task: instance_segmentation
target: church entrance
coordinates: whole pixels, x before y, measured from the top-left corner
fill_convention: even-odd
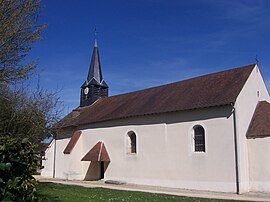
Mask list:
[[[110,162],[98,161],[100,162],[94,161],[96,162],[90,162],[90,164],[87,170],[85,175],[84,180],[91,181],[101,180],[104,179],[106,170],[107,170],[109,163]]]
[[[83,161],[90,161],[90,163],[85,176],[84,180],[97,180],[104,179],[106,171],[110,162],[110,159],[107,151],[105,146],[103,142],[99,142],[80,160]]]
[[[105,174],[104,165],[104,161],[100,161],[100,179],[104,179],[104,172]]]

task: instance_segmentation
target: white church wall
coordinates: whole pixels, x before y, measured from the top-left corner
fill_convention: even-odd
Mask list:
[[[111,160],[105,173],[105,179],[120,180],[130,183],[183,188],[228,192],[235,192],[235,176],[233,138],[233,126],[230,106],[225,107],[220,107],[159,115],[139,117],[107,122],[107,126],[100,124],[89,126],[92,129],[82,129],[83,133],[82,139],[84,143],[83,154],[79,159],[81,159],[99,140],[104,142]],[[205,128],[206,134],[206,153],[195,153],[193,150],[192,128],[197,124],[201,125]],[[127,134],[130,130],[137,134],[137,154],[128,154],[126,142]],[[86,175],[90,162],[85,167],[85,162],[80,162]]]
[[[80,161],[82,157],[83,153],[83,139],[82,141],[83,132],[82,134],[78,141],[73,149],[70,154],[64,154],[63,152],[67,145],[70,140],[70,138],[65,139],[57,140],[57,144],[58,144],[56,152],[56,172],[55,177],[57,178],[71,180],[80,180],[84,179],[85,176],[83,172],[83,162]]]
[[[269,95],[258,66],[256,66],[253,70],[251,74],[243,88],[238,97],[235,105],[236,111],[236,120],[238,140],[237,139],[238,145],[239,169],[240,193],[249,192],[249,171],[248,148],[246,134],[248,127],[258,102],[262,100],[269,100]]]
[[[71,138],[67,138],[63,139],[60,139],[56,140],[55,164],[55,178],[70,180],[79,179],[83,179],[84,175],[83,170],[80,159],[81,159],[82,153],[83,142],[79,139],[77,143],[70,154],[64,154],[63,152]],[[55,139],[48,148],[46,152],[45,159],[42,163],[44,167],[44,169],[42,169],[41,175],[45,177],[49,177],[51,178],[53,177],[54,159],[54,149]],[[67,131],[67,133],[72,133],[71,131]]]
[[[64,139],[56,140],[56,154],[55,159],[55,178],[64,179],[68,179],[69,174],[68,171],[68,164],[69,158],[65,155],[63,153],[64,150],[70,139],[71,138],[66,138],[68,139]]]
[[[41,171],[41,176],[46,177],[52,178],[53,176],[53,162],[54,152],[54,148],[55,140],[51,141],[51,142],[47,148],[45,152],[44,160],[42,160],[42,166],[44,166],[44,167]]]
[[[270,163],[269,159],[270,147],[270,137],[266,137],[264,138],[248,139],[249,155],[249,159],[250,169],[249,167],[250,175],[250,191],[263,192],[270,192]]]

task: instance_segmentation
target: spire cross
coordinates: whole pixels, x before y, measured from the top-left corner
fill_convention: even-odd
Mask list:
[[[97,30],[95,25],[94,32],[94,47],[97,47]]]
[[[96,39],[97,34],[97,30],[95,25],[94,30],[94,35]]]

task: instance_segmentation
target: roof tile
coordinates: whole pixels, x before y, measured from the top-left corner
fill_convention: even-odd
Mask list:
[[[225,105],[235,102],[238,96],[255,65],[256,64],[252,64],[242,67],[223,71],[185,80],[169,84],[133,92],[99,99],[98,101],[91,105],[81,108],[77,108],[80,112],[79,116],[73,119],[71,114],[67,115],[60,123],[59,126],[63,128],[70,126],[74,126],[99,122],[130,117],[169,112],[216,106]]]
[[[255,138],[266,137],[270,136],[270,104],[266,101],[260,101],[257,106],[250,124],[246,135],[248,139],[249,138]]]

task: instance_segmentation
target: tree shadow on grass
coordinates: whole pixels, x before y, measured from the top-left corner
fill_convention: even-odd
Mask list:
[[[50,197],[42,195],[38,195],[38,202],[55,202],[60,201],[59,197]]]
[[[52,195],[46,188],[48,185],[49,187],[54,183],[45,182],[41,182],[43,183],[39,183],[37,189],[38,202],[55,202],[60,201],[60,197]]]

